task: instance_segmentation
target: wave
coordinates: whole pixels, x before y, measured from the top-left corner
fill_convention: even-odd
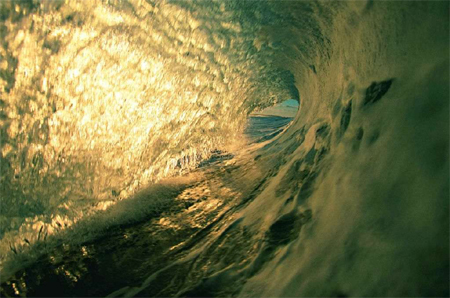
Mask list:
[[[92,222],[101,224],[101,234],[112,235],[107,228],[153,216],[185,238],[190,230],[176,227],[175,217],[152,215],[154,203],[165,196],[164,211],[186,191],[201,192],[205,183],[218,194],[194,201],[199,213],[191,213],[196,237],[179,242],[178,254],[164,264],[157,269],[146,263],[136,280],[123,277],[121,285],[112,283],[99,295],[196,296],[415,296],[448,295],[449,168],[448,164],[449,62],[448,2],[198,1],[127,1],[51,2],[1,2],[2,34],[2,121],[1,256],[8,268],[23,267],[32,246],[38,255],[45,234],[64,241],[91,230]],[[300,102],[299,112],[287,127],[273,125],[267,138],[245,137],[248,115],[293,97]],[[192,171],[201,176],[199,185],[185,184],[135,200],[145,185]],[[221,150],[234,154],[206,167],[202,162]],[[139,235],[150,226],[133,230]],[[105,243],[93,247],[108,247]]]
[[[145,185],[193,168],[214,149],[231,147],[239,142],[248,112],[257,107],[262,108],[292,96],[295,89],[288,73],[277,68],[270,68],[259,62],[265,58],[257,54],[248,33],[252,26],[242,28],[235,20],[238,16],[232,10],[233,4],[211,4],[204,7],[197,3],[96,1],[67,3],[57,2],[11,2],[1,3],[4,14],[4,51],[6,56],[3,80],[6,97],[3,101],[2,187],[1,253],[10,252],[10,247],[20,247],[38,239],[38,232],[50,234],[61,226],[69,226],[81,219],[131,196]],[[216,11],[222,18],[211,23],[210,10]]]

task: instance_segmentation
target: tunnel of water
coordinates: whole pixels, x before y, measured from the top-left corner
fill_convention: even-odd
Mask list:
[[[1,170],[0,255],[1,295],[6,296],[274,296],[449,296],[449,5],[448,1],[199,1],[107,0],[85,1],[8,0],[0,2],[0,120]]]

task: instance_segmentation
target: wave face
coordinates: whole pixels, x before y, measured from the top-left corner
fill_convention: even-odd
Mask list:
[[[2,214],[0,234],[3,238],[0,252],[9,251],[11,245],[28,245],[24,240],[35,241],[38,235],[52,233],[61,226],[68,226],[89,214],[106,208],[119,199],[126,199],[145,184],[193,167],[212,150],[232,144],[241,136],[248,112],[290,98],[298,98],[291,73],[271,65],[273,51],[258,51],[253,44],[258,29],[254,20],[244,15],[238,2],[222,3],[119,1],[38,2],[30,1],[23,3],[13,1],[2,5],[3,19],[2,82],[3,86],[2,177]]]
[[[287,129],[246,156],[247,160],[231,174],[230,195],[246,202],[231,207],[217,229],[196,247],[163,271],[165,278],[173,268],[189,268],[187,279],[171,279],[173,288],[156,294],[199,296],[448,296],[449,248],[449,161],[449,29],[448,2],[170,1],[129,1],[2,2],[2,125],[1,252],[3,262],[27,250],[29,246],[84,220],[132,195],[148,183],[192,169],[214,149],[229,149],[241,145],[248,114],[301,94],[299,113]],[[158,275],[147,272],[148,278],[135,288],[124,287],[115,294],[150,294]],[[124,217],[130,218],[136,210],[128,206]]]

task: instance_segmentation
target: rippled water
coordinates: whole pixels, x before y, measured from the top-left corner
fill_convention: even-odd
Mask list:
[[[304,1],[29,1],[1,1],[1,185],[0,248],[3,295],[99,296],[110,294],[121,296],[448,296],[449,248],[449,116],[449,3],[444,1],[385,2],[365,1],[336,2]],[[253,116],[265,108],[288,99],[300,100],[300,110],[293,119]]]
[[[125,199],[148,183],[193,168],[203,158],[207,158],[211,150],[235,146],[240,140],[248,112],[297,95],[290,72],[267,65],[274,53],[259,53],[252,44],[259,25],[251,21],[241,22],[244,3],[235,2],[223,3],[120,1],[59,2],[51,1],[10,2],[2,3],[4,18],[2,25],[5,42],[3,46],[3,81],[6,96],[3,100],[2,183],[1,252],[6,253],[13,246],[21,247],[63,227],[70,226],[80,219],[107,208],[118,200]]]

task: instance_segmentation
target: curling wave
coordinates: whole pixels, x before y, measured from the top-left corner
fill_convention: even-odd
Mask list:
[[[448,296],[449,244],[449,140],[449,31],[448,2],[184,1],[127,1],[2,2],[2,132],[2,201],[0,250],[8,278],[27,262],[22,260],[41,253],[46,234],[67,243],[69,236],[80,235],[76,247],[59,251],[76,260],[94,258],[102,269],[106,264],[130,274],[110,275],[103,289],[93,288],[98,277],[92,266],[68,269],[70,262],[49,253],[48,265],[55,276],[66,276],[66,288],[79,295],[210,296]],[[241,149],[248,114],[290,98],[300,100],[300,109],[292,123],[273,139]],[[39,284],[20,271],[1,287],[5,293],[39,293]],[[146,195],[138,194],[145,184],[193,170],[194,179],[155,185]],[[148,260],[111,265],[108,246]],[[82,238],[93,230],[92,223],[99,225],[109,240],[96,240],[90,247]],[[144,219],[152,214],[153,222],[127,229],[122,224]],[[143,253],[154,241],[159,241],[151,257]],[[215,148],[236,154],[214,156]],[[212,155],[214,162],[205,167],[200,163]],[[177,232],[168,240],[163,231]],[[129,243],[129,234],[141,239]],[[40,272],[39,266],[33,265],[30,272]],[[81,280],[92,287],[81,287]]]

